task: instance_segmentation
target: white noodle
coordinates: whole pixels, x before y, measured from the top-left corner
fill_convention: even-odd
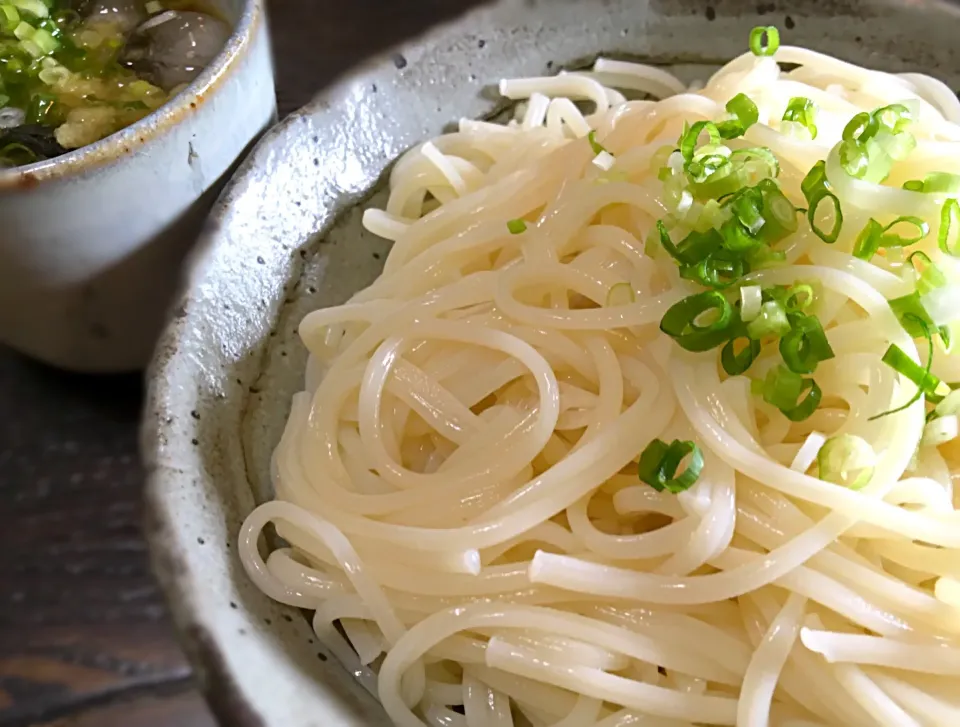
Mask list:
[[[240,533],[240,558],[253,582],[274,600],[313,611],[317,637],[377,695],[396,725],[610,727],[716,724],[749,726],[960,725],[960,519],[953,501],[958,441],[924,434],[924,402],[880,419],[874,416],[908,401],[916,387],[880,361],[891,343],[916,363],[924,359],[886,301],[912,293],[918,276],[903,273],[904,256],[892,248],[868,261],[852,255],[856,238],[872,216],[885,225],[901,214],[921,217],[932,231],[911,249],[925,251],[956,287],[960,270],[936,245],[945,195],[907,191],[900,183],[936,172],[960,173],[960,103],[944,84],[921,75],[877,73],[803,48],[782,47],[772,59],[745,54],[690,89],[663,69],[600,58],[590,72],[501,81],[501,94],[522,102],[509,125],[463,119],[458,130],[414,148],[393,167],[386,210],[365,210],[364,227],[394,244],[380,278],[346,304],[309,313],[299,329],[310,354],[304,392],[297,394],[271,469],[278,499],[254,510]],[[658,220],[686,221],[670,230],[676,242],[705,209],[688,187],[670,197],[658,173],[684,174],[683,155],[671,152],[686,123],[730,120],[724,104],[740,92],[757,103],[759,120],[730,149],[767,145],[780,162],[780,187],[795,207],[807,207],[799,183],[819,158],[845,215],[836,244],[824,244],[800,215],[798,230],[780,243],[786,260],[742,277],[751,320],[770,287],[812,283],[817,314],[835,355],[814,372],[824,401],[809,419],[793,422],[752,388],[782,361],[776,346],[765,341],[749,372],[729,377],[718,364],[719,349],[688,354],[658,329],[668,307],[703,288],[679,275],[676,263],[656,244]],[[918,145],[882,185],[849,177],[836,148],[853,114],[904,101],[920,116],[910,127]],[[655,490],[637,479],[638,458],[653,439],[694,441],[705,462],[696,484],[680,494]],[[856,491],[817,478],[816,453],[837,434],[853,434],[870,444],[879,464]],[[790,98],[807,97],[817,105],[818,137],[780,122]],[[933,370],[960,379],[960,355],[938,350]],[[270,522],[286,542],[261,555],[263,528]],[[625,101],[621,91],[642,92],[660,100]],[[785,74],[776,61],[800,65]]]

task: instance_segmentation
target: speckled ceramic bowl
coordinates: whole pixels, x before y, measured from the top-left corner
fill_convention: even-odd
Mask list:
[[[751,26],[776,22],[786,43],[803,44],[862,63],[891,70],[924,69],[958,88],[960,18],[956,9],[925,0],[898,3],[869,0],[767,0],[741,14],[744,3],[694,0],[509,0],[471,14],[355,74],[271,132],[246,163],[214,212],[219,226],[204,245],[176,317],[163,337],[153,367],[142,442],[149,472],[148,531],[155,566],[208,697],[224,725],[244,727],[355,727],[387,723],[377,703],[317,645],[302,613],[270,602],[248,582],[234,551],[239,524],[256,504],[269,496],[268,461],[286,418],[291,394],[301,385],[306,356],[295,330],[305,311],[342,301],[377,275],[387,245],[361,231],[358,205],[376,194],[385,169],[400,152],[461,116],[481,116],[495,110],[486,89],[504,75],[535,75],[586,62],[598,53],[621,53],[658,63],[715,65],[741,52]]]
[[[148,362],[187,253],[236,161],[275,118],[276,112],[271,56],[262,0],[214,0],[235,29],[224,50],[187,89],[147,118],[101,141],[51,160],[0,172],[0,343],[59,367],[83,371],[117,371],[138,369]]]

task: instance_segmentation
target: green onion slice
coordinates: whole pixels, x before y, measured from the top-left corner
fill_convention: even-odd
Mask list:
[[[522,219],[518,219],[508,220],[507,225],[508,231],[512,234],[516,235],[525,232],[527,228],[526,222]]]
[[[835,354],[827,339],[819,319],[815,316],[800,315],[794,317],[791,329],[781,338],[779,349],[785,364],[792,372],[800,374],[813,374],[820,362],[834,358]]]
[[[938,400],[949,392],[949,388],[937,377],[930,370],[933,360],[934,350],[933,341],[929,326],[921,319],[910,315],[921,328],[928,345],[928,357],[926,366],[922,367],[914,361],[901,349],[895,344],[891,344],[882,358],[883,362],[914,383],[917,387],[917,391],[911,399],[901,406],[870,417],[871,421],[905,410],[921,399],[924,395],[933,400]]]
[[[784,364],[770,370],[762,386],[763,399],[768,403],[777,408],[790,420],[796,422],[805,420],[813,414],[822,399],[822,392],[818,384],[811,378],[805,378],[791,371]]]
[[[671,306],[661,320],[660,329],[675,340],[686,351],[701,352],[713,349],[731,338],[736,316],[732,306],[721,293],[714,291],[707,291],[702,293],[692,295]]]
[[[760,313],[763,300],[762,290],[759,285],[750,285],[740,287],[740,312],[741,320],[748,323],[756,318]]]
[[[798,283],[790,287],[780,285],[769,287],[763,291],[765,300],[775,301],[783,307],[788,315],[801,314],[812,305],[815,299],[814,287],[806,283]]]
[[[898,134],[902,132],[915,120],[915,116],[913,112],[907,105],[896,103],[877,109],[871,113],[871,118],[874,122],[876,129],[882,127],[894,134]]]
[[[702,471],[704,464],[702,452],[696,444],[690,441],[675,440],[669,445],[659,439],[655,439],[645,448],[640,457],[638,467],[639,479],[660,492],[666,491],[678,493],[688,490],[696,483]],[[678,476],[677,471],[686,459],[686,466]]]
[[[680,272],[681,277],[698,283],[703,286],[717,291],[728,287],[738,281],[748,270],[746,263],[741,259],[727,255],[723,251],[711,255],[695,264],[682,266]]]
[[[761,305],[759,315],[747,324],[746,329],[747,334],[751,339],[758,340],[768,336],[779,336],[789,331],[791,327],[787,314],[783,307],[778,301],[770,300]]]
[[[698,147],[698,143],[701,133],[706,133],[708,137],[708,144],[712,146],[720,145],[721,137],[719,131],[713,122],[705,121],[698,121],[692,125],[684,133],[679,141],[679,148],[684,160],[688,163],[693,160],[694,153]]]
[[[874,473],[877,461],[877,456],[873,448],[863,438],[850,434],[843,434],[827,440],[819,451],[817,457],[819,479],[854,490],[861,489],[868,484]]]
[[[903,184],[906,190],[908,184],[913,185],[917,183],[921,185],[920,189],[914,191],[922,191],[927,193],[955,194],[960,193],[960,175],[944,172],[933,172],[926,175],[923,181],[915,180]]]
[[[842,133],[842,139],[846,141],[851,141],[858,142],[862,144],[875,136],[881,128],[878,120],[875,115],[868,112],[860,112],[853,116],[845,127]]]
[[[839,160],[842,167],[849,176],[859,179],[865,178],[870,166],[870,157],[865,145],[852,140],[845,140],[840,143],[839,150]]]
[[[933,327],[934,323],[922,303],[919,291],[915,292],[887,301],[903,327],[911,337],[918,338],[924,336],[924,330]]]
[[[593,153],[598,155],[602,153],[607,151],[596,139],[596,130],[591,130],[587,137]]]
[[[745,94],[739,93],[727,102],[725,108],[728,113],[732,115],[732,119],[720,122],[717,126],[721,137],[725,139],[730,139],[742,136],[759,118],[759,112],[755,103]]]
[[[741,375],[747,371],[761,352],[761,345],[759,341],[752,339],[747,336],[740,336],[730,340],[725,344],[721,352],[721,364],[725,372],[731,376]],[[743,344],[738,353],[738,344]]]
[[[779,30],[774,26],[757,26],[751,30],[749,38],[749,46],[752,53],[757,56],[770,56],[774,55],[779,47],[780,43]]]
[[[816,139],[818,131],[815,121],[817,111],[817,107],[809,98],[801,97],[794,97],[789,101],[782,118],[783,121],[791,122],[801,124],[810,134],[811,139]]]
[[[907,262],[911,265],[918,277],[916,285],[917,293],[922,296],[934,289],[942,287],[948,282],[945,274],[935,265],[927,254],[921,251],[916,251],[907,257]]]
[[[941,250],[946,253],[956,257],[960,257],[960,204],[956,199],[950,198],[944,204],[941,211],[940,227],[938,235],[938,243]]]
[[[881,246],[881,239],[884,229],[881,224],[871,217],[870,219],[858,236],[854,246],[853,255],[859,259],[868,261],[872,259]]]
[[[924,238],[929,232],[929,225],[923,219],[913,216],[900,216],[883,228],[883,234],[879,240],[880,247],[904,247],[914,244]],[[913,234],[903,235],[891,231],[898,227],[914,228]]]
[[[811,169],[801,183],[801,189],[808,203],[807,218],[813,232],[825,242],[834,243],[838,238],[842,227],[843,217],[841,206],[838,198],[831,192],[825,171],[825,162],[819,161]],[[824,231],[817,222],[817,213],[820,206],[826,200],[833,206],[833,225],[829,231]]]

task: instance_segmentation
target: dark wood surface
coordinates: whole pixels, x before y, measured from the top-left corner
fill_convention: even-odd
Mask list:
[[[142,390],[139,376],[97,378],[69,375],[47,369],[0,348],[0,727],[212,727],[215,723],[194,688],[189,667],[177,645],[161,594],[151,576],[141,530],[142,475],[137,459],[137,426]],[[475,4],[475,0],[273,0],[270,7],[281,115],[301,106],[333,79],[367,57]]]

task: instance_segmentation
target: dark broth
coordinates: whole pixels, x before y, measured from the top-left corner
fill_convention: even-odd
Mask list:
[[[0,168],[17,166],[55,157],[103,138],[143,118],[163,104],[197,76],[221,50],[230,32],[229,24],[212,3],[199,0],[0,0]]]

